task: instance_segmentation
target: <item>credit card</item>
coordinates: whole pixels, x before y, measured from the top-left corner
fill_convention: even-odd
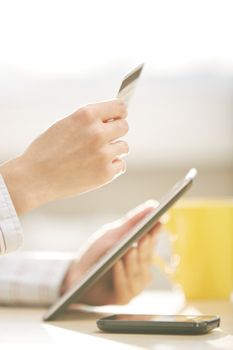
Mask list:
[[[138,66],[132,69],[124,78],[121,85],[117,95],[117,97],[123,100],[128,107],[128,105],[130,100],[133,94],[137,83],[143,68],[144,64],[145,63],[143,63]]]

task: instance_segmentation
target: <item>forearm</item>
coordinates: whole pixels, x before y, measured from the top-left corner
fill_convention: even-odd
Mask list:
[[[32,142],[22,155],[0,166],[0,171],[5,181],[17,212],[20,215],[51,201],[81,194],[99,187],[113,180],[117,175],[122,174],[126,167],[125,161],[118,157],[128,153],[128,146],[126,142],[118,140],[128,132],[128,124],[125,119],[127,112],[121,100],[114,100],[82,107],[71,115],[56,122]],[[112,120],[111,124],[106,122]]]
[[[74,255],[70,253],[58,253],[54,252],[46,253],[21,252],[19,253],[7,256],[0,260],[0,304],[9,305],[20,305],[43,306],[52,304],[60,295],[61,287],[66,274]]]
[[[22,156],[21,156],[5,163],[0,166],[0,173],[3,177],[6,184],[13,203],[17,213],[19,215],[23,214],[39,206],[40,205],[39,200],[38,190],[40,186],[38,179],[33,168],[28,165]]]

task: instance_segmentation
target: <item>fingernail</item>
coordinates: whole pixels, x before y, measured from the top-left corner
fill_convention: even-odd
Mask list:
[[[119,158],[120,159],[121,159],[127,156],[128,156],[129,152],[130,151],[123,153],[117,157]],[[125,173],[126,168],[126,166],[124,171]]]
[[[146,206],[148,207],[152,206],[150,207],[157,208],[159,206],[159,202],[157,200],[149,199],[151,200],[147,200],[145,203]]]
[[[112,180],[114,180],[118,177],[122,175],[126,172],[127,168],[126,165],[121,171],[116,174],[115,175]]]
[[[143,210],[150,207],[155,208],[159,205],[159,202],[155,200],[147,200],[147,201],[139,205],[133,209],[129,211],[126,215],[128,216],[126,217],[129,217],[133,216],[137,214]]]
[[[163,214],[159,220],[161,223],[161,224],[165,224],[168,223],[169,219],[169,216],[166,212],[165,214]]]

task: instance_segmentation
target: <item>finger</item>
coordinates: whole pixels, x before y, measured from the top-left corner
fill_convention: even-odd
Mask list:
[[[146,235],[139,241],[138,246],[139,261],[141,272],[141,276],[145,284],[148,284],[151,278],[150,267],[151,262],[150,247],[151,243],[151,239],[150,235]]]
[[[162,226],[161,222],[159,221],[155,223],[155,224],[148,232],[152,237],[155,242],[158,236],[158,232],[159,233]]]
[[[125,160],[121,159],[116,159],[112,162],[112,166],[114,177],[115,178],[120,175],[124,173],[125,173],[127,167],[126,164]]]
[[[140,267],[138,259],[138,253],[136,248],[131,248],[126,254],[124,257],[124,264],[128,280],[129,287],[131,291],[131,292],[134,296],[140,293],[144,286],[142,285],[140,275]]]
[[[162,225],[160,221],[156,222],[156,223],[148,233],[149,233],[152,239],[152,245],[155,245],[158,239],[158,237],[162,227]]]
[[[115,298],[115,302],[118,304],[125,304],[129,302],[131,298],[131,296],[128,285],[128,281],[122,260],[119,260],[113,267],[112,273],[113,283]]]
[[[123,156],[128,154],[129,150],[128,144],[124,141],[117,141],[108,145],[109,151],[113,160],[117,157],[123,157]]]
[[[148,232],[147,234],[143,236],[143,237],[139,239],[138,244],[138,248],[139,252],[140,262],[143,262],[148,263],[148,257],[152,241],[151,236]]]
[[[122,229],[126,232],[131,229],[142,221],[148,215],[153,211],[156,204],[155,205],[154,201],[148,201],[140,205],[134,209],[128,212],[123,219]]]
[[[142,220],[149,214],[154,210],[154,208],[157,204],[157,202],[155,201],[150,200],[138,206],[132,210],[128,212],[125,216],[120,219],[115,221],[110,224],[106,225],[103,226],[105,232],[107,232],[107,238],[108,236],[112,245],[114,244],[121,238],[138,224]],[[117,172],[118,171],[123,170],[124,172],[124,167],[126,167],[126,165],[125,161],[123,160],[117,160],[112,163],[112,166],[115,166],[119,168],[115,169],[114,169],[116,174]],[[124,162],[123,166],[121,162]]]
[[[128,122],[124,119],[117,119],[107,123],[103,124],[104,126],[105,138],[107,142],[117,140],[117,139],[126,135],[129,129]]]
[[[98,116],[103,122],[105,122],[112,119],[126,118],[127,114],[127,111],[126,106],[123,101],[122,101],[118,99],[115,99],[107,101],[89,105],[89,107],[93,109],[93,114]]]
[[[157,231],[151,231],[150,233],[150,237],[151,241],[149,255],[149,263],[152,264],[153,262],[154,255],[155,251],[156,244],[158,233]]]
[[[158,234],[162,226],[163,225],[159,222],[157,222],[154,226],[148,233],[149,234],[151,238],[150,253],[150,262],[152,265],[154,256],[155,251],[156,243],[158,239]]]

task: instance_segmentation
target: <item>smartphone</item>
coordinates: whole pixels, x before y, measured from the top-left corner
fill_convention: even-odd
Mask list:
[[[220,325],[220,316],[198,315],[152,315],[120,314],[110,316],[98,319],[96,322],[99,329],[106,332],[117,333],[138,333],[163,334],[204,334],[209,332]]]

